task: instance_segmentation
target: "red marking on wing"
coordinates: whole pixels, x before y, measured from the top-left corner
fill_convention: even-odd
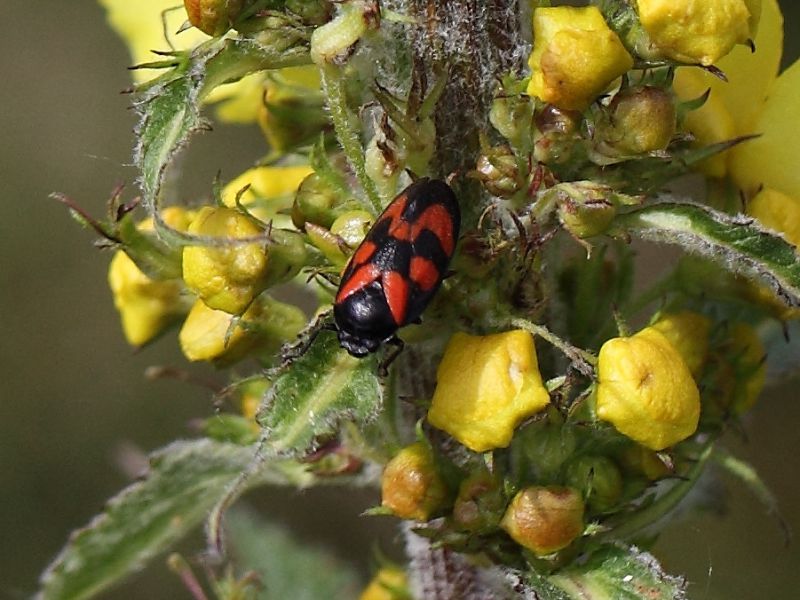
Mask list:
[[[337,303],[344,301],[347,297],[377,280],[381,275],[380,271],[376,265],[369,263],[357,268],[352,274],[341,286],[337,294],[335,301]]]
[[[409,275],[411,280],[415,282],[422,291],[427,291],[433,288],[439,282],[439,273],[435,264],[428,259],[420,256],[415,256],[411,258]]]
[[[377,248],[377,246],[374,242],[365,240],[357,249],[352,258],[351,263],[354,268],[356,268],[368,262]]]
[[[453,238],[453,225],[451,216],[444,206],[440,204],[434,204],[426,209],[415,222],[412,229],[412,239],[416,238],[422,230],[427,229],[436,235],[440,242],[445,253],[450,257],[453,253],[455,242]]]
[[[407,280],[399,273],[395,271],[388,271],[383,273],[382,278],[383,291],[394,320],[398,326],[403,325],[406,313],[409,294],[409,288]]]
[[[452,255],[455,243],[453,237],[453,225],[451,216],[443,205],[437,204],[429,207],[412,223],[402,220],[399,216],[392,216],[393,220],[388,232],[392,236],[401,241],[413,242],[424,229],[428,229],[437,236],[445,252],[448,256]]]

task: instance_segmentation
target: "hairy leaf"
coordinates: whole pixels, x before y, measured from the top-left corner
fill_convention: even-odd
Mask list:
[[[616,217],[616,225],[633,235],[654,241],[680,245],[692,252],[701,254],[713,259],[729,271],[757,279],[766,284],[789,306],[800,306],[800,260],[794,246],[781,237],[762,228],[755,219],[742,215],[730,216],[699,205],[684,203],[664,202],[631,211]]]
[[[359,359],[353,357],[340,347],[334,332],[322,330],[304,354],[280,369],[259,412],[258,421],[265,428],[264,439],[267,453],[297,456],[305,454],[314,448],[319,440],[335,433],[337,425],[344,420],[353,420],[361,424],[372,419],[380,409],[382,402],[382,388],[377,376],[377,359],[375,355]]]
[[[89,598],[128,574],[142,567],[147,561],[173,544],[201,522],[211,508],[224,494],[229,486],[253,461],[254,448],[201,439],[174,443],[150,455],[150,470],[143,479],[131,485],[109,501],[104,511],[83,528],[74,532],[66,546],[42,576],[39,599],[46,600]],[[284,460],[263,468],[249,481],[247,485],[300,483],[306,476],[303,467]]]
[[[686,598],[685,581],[681,578],[670,576],[666,574],[653,556],[634,547],[627,548],[619,545],[608,545],[593,553],[585,563],[564,569],[548,578],[549,582],[568,592],[566,597],[583,600],[603,600],[611,598],[618,600],[681,600]]]
[[[284,528],[266,521],[251,511],[236,508],[227,513],[226,528],[230,537],[231,549],[236,565],[242,570],[256,571],[263,588],[258,597],[264,600],[315,600],[323,598],[333,600],[349,600],[358,596],[359,578],[353,569],[334,555],[321,548],[299,542]]]
[[[171,71],[157,79],[140,92],[134,105],[141,119],[137,128],[138,141],[135,152],[136,163],[142,173],[140,181],[144,196],[144,204],[154,216],[160,233],[178,242],[186,237],[172,230],[160,219],[156,208],[166,170],[177,153],[185,145],[191,133],[207,127],[200,116],[200,102],[206,94],[216,87],[254,72],[310,63],[307,48],[300,46],[285,48],[260,44],[253,40],[240,40],[224,39],[211,41],[198,47]]]

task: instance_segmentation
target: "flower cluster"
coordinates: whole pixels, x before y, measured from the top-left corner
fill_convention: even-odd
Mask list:
[[[117,248],[108,277],[127,341],[141,347],[179,323],[178,343],[187,359],[226,367],[249,358],[270,370],[231,384],[240,398],[238,420],[207,422],[209,438],[251,445],[257,436],[277,456],[295,458],[309,477],[369,475],[369,464],[380,464],[381,512],[414,522],[421,536],[498,565],[548,572],[568,564],[579,552],[632,535],[662,518],[695,482],[719,435],[754,404],[766,381],[765,346],[754,325],[772,318],[797,318],[798,283],[796,245],[800,243],[800,179],[791,146],[799,118],[797,100],[799,64],[778,75],[782,18],[775,0],[604,0],[579,8],[534,5],[528,68],[493,73],[497,87],[490,102],[475,93],[476,116],[458,149],[445,146],[448,88],[476,81],[433,59],[427,65],[416,41],[403,51],[391,31],[415,29],[426,16],[398,14],[370,0],[184,0],[183,32],[166,40],[152,21],[171,1],[150,0],[134,11],[122,0],[103,0],[113,26],[130,42],[141,101],[143,169],[172,154],[147,137],[151,123],[170,122],[153,104],[176,80],[195,86],[186,103],[213,104],[221,122],[258,124],[269,149],[259,164],[213,190],[214,202],[184,207],[157,185],[144,186],[148,218],[136,224],[123,206],[112,224],[95,224]],[[706,258],[686,257],[647,292],[633,294],[635,255],[626,242],[635,236],[682,245]],[[407,346],[399,355],[381,349],[373,361],[332,338],[336,312],[354,292],[366,299],[355,308],[364,337]],[[653,201],[668,181],[692,171],[706,176],[708,194],[693,202]],[[409,583],[401,569],[385,567],[361,598],[405,598]],[[448,211],[440,199],[422,195],[454,188],[459,205]],[[306,312],[281,299],[303,293],[311,306]],[[166,45],[165,60],[150,61],[144,49]],[[428,188],[406,186],[422,178],[449,178]],[[406,328],[405,312],[424,308],[424,317]],[[149,82],[142,73],[173,68]],[[454,162],[460,167],[453,175],[440,170]],[[460,240],[455,216],[463,215]]]

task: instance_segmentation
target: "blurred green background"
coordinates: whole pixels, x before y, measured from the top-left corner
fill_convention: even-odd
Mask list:
[[[91,0],[1,0],[0,15],[5,31],[0,41],[0,138],[3,142],[0,157],[0,370],[0,598],[27,598],[35,590],[37,576],[74,528],[85,524],[128,479],[118,460],[131,445],[148,451],[189,432],[188,420],[212,410],[207,390],[174,381],[147,382],[141,373],[150,365],[185,366],[171,335],[137,355],[125,344],[105,281],[108,256],[92,247],[93,235],[80,229],[48,194],[56,190],[67,194],[93,214],[102,216],[109,191],[118,183],[128,183],[131,195],[136,172],[130,165],[133,121],[128,97],[118,93],[129,85],[126,50],[105,24],[102,10]],[[725,480],[729,492],[726,516],[689,517],[662,536],[656,550],[669,571],[689,575],[693,599],[796,598],[800,574],[800,551],[796,545],[786,548],[778,525],[740,484]],[[366,572],[375,535],[390,547],[394,531],[389,521],[357,516],[373,500],[343,491],[299,492],[280,490],[253,498],[274,518],[287,522],[302,537],[334,547]],[[730,437],[737,455],[751,460],[775,492],[789,525],[800,531],[800,482],[797,455],[800,450],[800,410],[796,381],[765,396],[748,418],[746,439]],[[207,195],[216,170],[232,178],[264,150],[256,129],[221,128],[196,138],[185,159],[187,195]],[[160,562],[105,597],[139,599],[189,597]],[[788,60],[800,54],[800,5],[785,0]],[[189,552],[202,548],[200,539],[188,542]],[[199,375],[214,377],[212,370],[194,369]]]

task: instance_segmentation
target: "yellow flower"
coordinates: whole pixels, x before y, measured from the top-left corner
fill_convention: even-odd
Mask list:
[[[359,597],[359,600],[404,600],[408,598],[407,585],[407,580],[405,571],[397,567],[383,567],[377,573]]]
[[[609,339],[601,348],[598,359],[597,414],[600,419],[610,422],[622,434],[654,450],[660,450],[673,445],[693,434],[698,426],[700,407],[699,391],[686,364],[680,354],[662,333],[651,326],[630,337]]]
[[[750,196],[763,186],[800,199],[800,166],[797,153],[791,151],[800,135],[800,104],[796,100],[800,93],[800,60],[778,76],[783,43],[783,18],[776,0],[763,0],[762,15],[754,42],[756,50],[753,54],[749,48],[738,47],[716,64],[727,76],[728,83],[698,69],[681,68],[676,71],[674,89],[682,101],[695,98],[710,89],[710,97],[704,106],[687,114],[683,128],[695,135],[698,145],[706,145],[750,134],[761,134],[758,138],[743,143],[705,163],[705,172],[718,178],[728,175]]]
[[[578,491],[572,488],[555,486],[531,486],[520,491],[512,500],[501,522],[501,526],[516,542],[539,556],[550,554],[566,547],[584,531],[584,504]]]
[[[711,65],[724,56],[737,44],[745,43],[751,36],[758,21],[761,0],[636,0],[640,21],[655,49],[665,56],[680,62]]]
[[[516,426],[527,417],[543,409],[549,402],[549,396],[542,383],[532,336],[525,331],[517,330],[486,336],[473,336],[457,332],[449,342],[437,371],[438,380],[428,417],[431,424],[447,432],[464,445],[477,452],[508,446]]]
[[[240,314],[267,285],[267,275],[268,257],[265,242],[244,244],[236,244],[234,239],[256,237],[264,234],[264,229],[250,218],[235,209],[205,206],[199,211],[188,230],[191,234],[231,240],[230,244],[222,246],[186,246],[183,251],[183,277],[186,284],[211,308],[225,311],[231,314]]]
[[[770,188],[763,188],[747,205],[747,213],[760,221],[763,226],[782,233],[786,239],[796,247],[800,247],[800,196],[792,197]]]
[[[431,451],[425,444],[418,442],[404,448],[388,462],[384,470],[381,481],[382,505],[392,511],[393,514],[401,518],[427,521],[436,511],[442,507],[447,497],[447,489],[436,469]]]
[[[679,313],[661,315],[652,327],[664,335],[681,356],[692,374],[697,377],[700,373],[708,354],[709,338],[712,323],[709,318],[701,314],[690,311],[686,311]]]
[[[178,279],[166,280],[154,280],[143,273],[124,251],[120,250],[115,253],[109,266],[108,279],[116,307],[120,313],[124,335],[130,345],[140,346],[150,341],[172,323],[185,313],[188,308],[182,283]],[[162,216],[167,223],[178,230],[185,230],[192,214],[179,207],[169,207],[162,212]],[[151,218],[136,225],[139,230],[152,230],[154,225]]]
[[[573,7],[536,8],[533,15],[534,45],[529,60],[532,73],[527,93],[564,109],[583,110],[616,79],[633,66],[633,59],[625,49],[617,35],[609,28],[597,7],[571,8]]]
[[[196,301],[185,321],[179,334],[179,342],[184,355],[191,361],[213,361],[219,364],[229,364],[253,353],[268,355],[275,351],[284,343],[297,335],[306,322],[304,314],[297,307],[277,301],[263,294],[251,304],[238,321],[234,322],[234,316],[224,311],[211,309],[201,300]],[[243,413],[252,408],[245,395],[243,399]],[[261,386],[255,386],[257,391]]]
[[[133,65],[162,60],[152,50],[189,50],[209,39],[208,35],[193,27],[177,34],[187,17],[185,10],[174,0],[97,0],[106,10],[109,23],[128,47]],[[220,86],[209,93],[203,100],[207,103],[221,102],[216,113],[222,121],[244,123],[255,122],[263,94],[264,74],[256,73],[238,81]],[[142,83],[157,76],[161,72],[150,69],[136,69],[131,72],[135,83]]]
[[[249,335],[247,330],[239,325],[232,326],[233,316],[226,312],[209,308],[203,301],[198,299],[190,311],[179,333],[179,341],[182,352],[190,361],[207,361],[225,358],[228,363],[241,358],[252,349],[256,341],[255,336]],[[242,316],[243,321],[250,317],[249,311]]]
[[[141,346],[154,338],[169,325],[186,312],[181,297],[183,287],[179,280],[156,281],[146,276],[122,250],[116,252],[110,264],[108,276],[108,281],[114,297],[114,303],[120,314],[124,335],[130,345]]]

